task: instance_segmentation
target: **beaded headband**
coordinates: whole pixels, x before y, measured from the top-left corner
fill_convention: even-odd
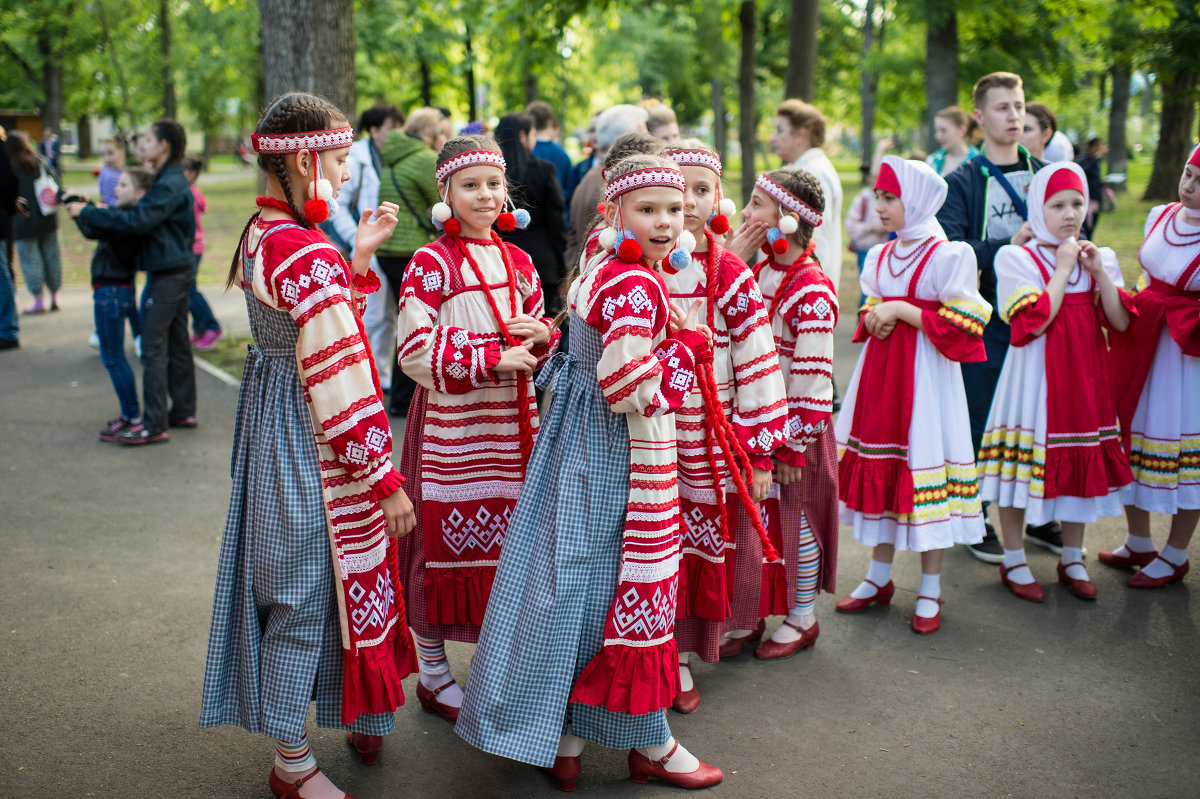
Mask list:
[[[774,181],[766,174],[762,174],[757,178],[755,185],[774,199],[782,206],[799,215],[805,222],[814,227],[822,224],[822,215],[809,205]]]
[[[649,187],[661,187],[674,188],[683,193],[686,189],[686,184],[682,174],[678,170],[665,167],[653,167],[629,172],[613,179],[606,188],[604,198],[606,202],[610,202],[628,192]]]
[[[354,132],[352,126],[346,126],[333,129],[295,133],[261,134],[252,132],[251,139],[252,147],[257,154],[282,154],[298,152],[302,150],[317,151],[331,150],[351,146],[354,142]]]
[[[690,166],[699,166],[707,168],[714,172],[719,177],[722,172],[722,164],[717,156],[704,150],[692,149],[670,151],[668,155],[679,167]]]
[[[436,168],[436,180],[440,183],[444,183],[446,179],[456,172],[468,167],[476,165],[492,165],[506,172],[506,163],[501,153],[488,150],[472,150],[453,157]]]

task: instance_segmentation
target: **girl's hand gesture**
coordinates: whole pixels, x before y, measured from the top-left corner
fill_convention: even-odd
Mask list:
[[[359,221],[356,237],[356,255],[360,252],[365,252],[368,258],[391,236],[397,223],[398,206],[389,202],[385,202],[373,211],[369,209],[364,210]]]
[[[515,347],[507,348],[503,352],[499,361],[491,370],[496,373],[514,373],[519,371],[529,373],[536,367],[536,358],[530,354],[526,346],[522,345]]]
[[[727,236],[726,249],[743,260],[746,264],[753,264],[757,262],[759,249],[767,242],[766,235],[769,226],[765,222],[755,221],[753,222],[745,222]]]
[[[752,484],[750,488],[750,493],[752,501],[756,503],[760,502],[766,498],[769,492],[771,484],[773,480],[773,472],[769,469],[752,468]]]
[[[531,347],[547,343],[550,339],[550,329],[539,320],[525,314],[519,314],[508,320],[507,327],[511,335],[522,340],[524,346]]]
[[[1099,250],[1093,242],[1089,241],[1077,242],[1080,250],[1078,260],[1082,268],[1090,275],[1097,278],[1104,271]]]
[[[1056,271],[1061,270],[1065,272],[1070,273],[1081,260],[1080,256],[1082,251],[1080,242],[1073,238],[1068,238],[1060,243],[1056,251]]]
[[[415,513],[413,505],[402,488],[398,488],[393,494],[380,501],[380,506],[384,513],[387,526],[386,532],[389,537],[402,537],[411,532],[415,525]]]
[[[868,333],[881,340],[885,339],[892,333],[898,321],[898,304],[893,301],[886,301],[878,304],[868,311],[863,321]]]
[[[801,477],[801,468],[784,463],[780,461],[775,461],[774,480],[781,485],[790,485],[799,481]]]
[[[705,324],[700,323],[699,316],[700,308],[702,304],[702,300],[695,300],[685,315],[674,302],[669,304],[670,318],[668,328],[670,335],[682,330],[691,330],[701,333],[706,339],[710,348],[713,346],[713,337],[711,329]]]

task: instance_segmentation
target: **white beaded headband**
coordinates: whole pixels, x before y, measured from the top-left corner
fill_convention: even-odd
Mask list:
[[[354,131],[350,125],[339,128],[298,133],[252,134],[251,141],[254,151],[261,154],[282,154],[298,152],[302,150],[317,151],[331,150],[351,146],[354,142]]]
[[[649,187],[661,187],[674,188],[683,193],[687,187],[682,174],[678,170],[665,167],[653,167],[629,172],[613,179],[607,186],[604,197],[606,202],[610,202],[628,192]]]
[[[506,163],[501,153],[488,150],[473,150],[461,154],[446,161],[436,169],[436,180],[440,183],[444,183],[446,179],[456,172],[468,167],[476,165],[492,165],[506,172]]]
[[[822,224],[822,215],[809,205],[774,181],[767,174],[762,174],[757,179],[755,185],[776,200],[780,205],[797,214],[807,223],[814,227]]]
[[[668,155],[679,167],[690,166],[700,166],[712,170],[719,177],[722,172],[721,162],[717,156],[704,150],[692,149],[671,151]]]

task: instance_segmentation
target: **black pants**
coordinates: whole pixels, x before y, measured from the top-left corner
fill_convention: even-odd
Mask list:
[[[397,352],[391,354],[393,366],[390,398],[388,410],[392,415],[406,416],[417,384],[400,369],[397,362]],[[401,285],[411,256],[392,256],[376,255],[381,269],[388,280],[394,307],[398,308]],[[382,357],[383,353],[375,356]]]
[[[151,273],[145,287],[142,325],[143,407],[143,423],[152,434],[167,429],[168,420],[177,421],[196,415],[196,390],[194,366],[188,330],[189,297],[196,269],[192,266],[175,270]],[[170,398],[170,408],[168,412],[168,394]]]

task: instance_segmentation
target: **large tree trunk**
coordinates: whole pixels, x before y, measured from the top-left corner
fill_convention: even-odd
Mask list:
[[[58,43],[54,41],[49,30],[44,27],[38,32],[37,49],[42,65],[42,76],[43,102],[40,108],[43,126],[48,127],[61,134],[63,107],[63,68],[61,60],[55,48]]]
[[[713,77],[711,81],[711,91],[713,118],[713,134],[714,140],[713,145],[716,150],[721,161],[725,163],[728,137],[723,85],[720,77]]]
[[[1196,90],[1200,76],[1200,72],[1186,71],[1170,76],[1159,76],[1163,81],[1162,107],[1160,117],[1160,133],[1151,176],[1143,200],[1170,202],[1178,200],[1179,177],[1191,149]]]
[[[272,99],[289,91],[305,91],[325,96],[350,118],[356,113],[356,96],[354,51],[353,0],[259,0],[265,85],[268,97]]]
[[[925,140],[930,151],[938,149],[933,135],[934,116],[940,109],[957,104],[958,82],[958,49],[956,7],[952,0],[926,0],[926,50],[925,85],[926,91]]]
[[[1116,173],[1125,175],[1128,150],[1126,127],[1130,95],[1131,65],[1127,62],[1112,65],[1112,92],[1109,113],[1109,123],[1108,142],[1109,146],[1108,171],[1110,176]],[[1120,188],[1124,189],[1125,183],[1121,182]]]
[[[798,98],[811,103],[814,99],[818,43],[819,11],[819,0],[791,0],[788,27],[788,61],[785,76],[785,95],[789,98]]]
[[[742,158],[741,185],[744,203],[748,203],[756,179],[755,166],[755,156],[757,144],[756,128],[755,75],[756,68],[755,35],[756,12],[754,0],[743,0],[739,9],[739,21],[741,36],[739,79],[739,139]]]
[[[432,87],[431,68],[429,62],[426,58],[421,58],[419,62],[420,88],[422,105],[427,107],[432,105]]]
[[[84,114],[77,120],[77,157],[81,160],[93,158],[93,153],[91,143],[92,138],[91,123],[90,115]]]
[[[474,62],[474,57],[470,27],[465,25],[465,33],[464,44],[467,73],[466,78],[466,87],[468,98],[468,121],[478,120],[476,101],[476,92]]]
[[[861,163],[869,168],[874,149],[873,132],[875,113],[875,98],[878,81],[878,75],[875,70],[868,68],[868,62],[873,45],[875,32],[874,21],[875,0],[866,0],[861,53],[860,93],[862,128],[860,137]]]
[[[537,74],[530,69],[526,73],[524,81],[525,85],[526,105],[539,99],[539,83]]]
[[[160,41],[162,60],[162,71],[163,93],[162,112],[164,117],[173,119],[177,116],[175,89],[171,60],[171,14],[169,6],[169,0],[160,0],[159,26],[160,30]]]

